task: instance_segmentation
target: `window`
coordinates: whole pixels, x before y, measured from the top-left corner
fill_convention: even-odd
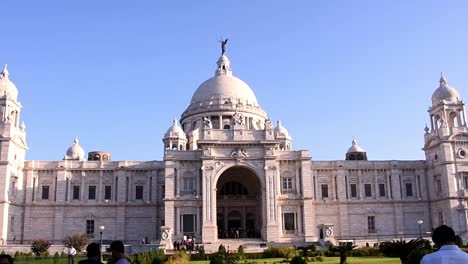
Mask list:
[[[443,211],[439,211],[441,212],[438,212],[438,216],[439,220],[438,218],[439,222],[439,225],[443,225],[444,223],[444,218]]]
[[[365,197],[371,197],[372,195],[371,184],[364,184],[365,193]]]
[[[95,200],[96,198],[96,186],[88,186],[88,200]]]
[[[351,197],[354,198],[358,197],[357,196],[357,184],[350,184],[351,193]]]
[[[43,187],[42,185],[42,200],[48,200],[49,198],[49,187],[48,185],[44,185]]]
[[[322,198],[326,198],[330,197],[328,195],[328,185],[326,184],[322,184],[321,186],[322,194]]]
[[[284,225],[284,229],[286,232],[287,233],[294,233],[295,229],[295,214],[293,213],[284,213],[283,215]]]
[[[439,179],[438,178],[435,182],[436,193],[439,194],[443,193],[442,192],[442,189],[441,180]]]
[[[165,184],[162,184],[161,187],[161,198],[164,199],[165,197]]]
[[[92,236],[94,236],[94,220],[86,220],[86,234]]]
[[[248,192],[244,185],[240,183],[236,182],[226,182],[222,187],[220,193],[220,195],[228,195],[237,196],[244,195],[248,195]]]
[[[368,216],[368,233],[374,233],[376,232],[375,227],[375,216]]]
[[[14,180],[11,185],[11,193],[9,193],[13,196],[15,196],[16,192],[16,183]]]
[[[386,195],[385,188],[385,184],[379,184],[379,196],[381,197],[385,197]]]
[[[193,194],[194,192],[194,179],[193,177],[189,177],[187,178],[182,178],[182,194]]]
[[[111,186],[105,186],[104,195],[104,199],[107,200],[111,200]]]
[[[11,216],[10,221],[10,232],[14,232],[14,226],[15,220],[14,216]]]
[[[293,190],[293,182],[292,178],[282,178],[282,192],[285,193],[291,193]]]
[[[468,189],[468,177],[467,173],[462,173],[464,184],[465,189]]]
[[[73,198],[72,196],[73,200],[79,200],[80,198],[80,186],[73,186],[73,194],[72,192]]]
[[[196,215],[194,214],[184,214],[182,215],[181,216],[182,228],[182,232],[185,234],[189,233],[193,233],[195,232],[196,222]]]
[[[413,195],[412,184],[410,183],[406,183],[405,186],[406,192],[406,196],[408,197],[412,197]]]
[[[136,185],[135,199],[138,200],[143,200],[143,186],[139,185],[137,187]]]

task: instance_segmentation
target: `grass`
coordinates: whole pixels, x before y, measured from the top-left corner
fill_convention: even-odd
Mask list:
[[[377,264],[375,263],[382,264],[401,264],[399,258],[374,257],[347,257],[347,264]],[[269,259],[253,259],[256,263],[261,264],[270,264],[279,263],[285,259],[282,258],[273,258]],[[323,264],[339,264],[339,257],[323,257],[323,262],[310,262],[308,263],[318,264],[322,263]],[[209,264],[209,261],[191,261],[191,264]]]

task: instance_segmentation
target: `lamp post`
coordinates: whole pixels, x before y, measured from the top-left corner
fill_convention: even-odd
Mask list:
[[[423,220],[418,220],[417,222],[419,226],[420,238],[422,238],[422,228]]]
[[[100,231],[100,252],[101,250],[100,258],[100,262],[103,263],[102,247],[102,239],[103,231],[105,228],[106,227],[102,225],[99,227]]]

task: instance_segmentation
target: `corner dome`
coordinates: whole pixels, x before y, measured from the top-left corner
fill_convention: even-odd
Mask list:
[[[251,88],[243,81],[233,75],[230,66],[230,62],[226,55],[223,54],[217,61],[218,68],[217,68],[215,76],[202,83],[195,92],[191,100],[191,105],[209,102],[215,99],[226,99],[231,98],[236,101],[239,99],[255,106],[258,105],[257,99]]]
[[[441,74],[440,80],[439,81],[440,85],[434,92],[432,96],[432,105],[437,105],[442,100],[444,100],[450,102],[456,102],[458,101],[460,97],[458,91],[452,87],[448,85],[447,79]]]
[[[0,73],[0,97],[7,95],[11,97],[15,100],[17,100],[18,92],[16,85],[9,79],[9,72],[7,68],[7,65],[5,64],[3,69]]]
[[[66,155],[64,159],[67,160],[84,160],[85,152],[84,150],[79,144],[78,138],[75,138],[74,141],[73,145],[67,150]]]
[[[274,130],[276,139],[277,138],[281,138],[282,137],[286,138],[290,138],[289,132],[288,132],[286,128],[282,126],[281,120],[278,120],[277,122],[277,126]]]
[[[186,137],[185,133],[184,132],[180,126],[178,124],[177,119],[174,119],[173,121],[173,125],[168,129],[164,136],[165,138],[172,137],[176,137],[185,139]]]
[[[366,151],[357,145],[357,141],[353,138],[352,145],[347,151],[346,153],[348,154],[351,153],[355,153],[364,152]]]

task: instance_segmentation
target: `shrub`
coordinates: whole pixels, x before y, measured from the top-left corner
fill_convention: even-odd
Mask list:
[[[188,264],[190,263],[190,259],[188,254],[184,251],[180,251],[175,254],[169,257],[169,259],[164,263],[169,264]]]
[[[300,256],[295,256],[291,259],[290,264],[306,264],[306,262],[304,258]]]
[[[359,248],[353,249],[350,255],[353,256],[359,257],[374,256],[380,256],[381,254],[380,250],[378,248],[368,247],[363,247]]]
[[[47,256],[48,254],[48,250],[51,245],[48,241],[44,240],[34,240],[32,244],[32,248],[31,249],[33,253],[37,256]]]
[[[242,245],[240,245],[237,250],[238,256],[239,254],[240,259],[244,259],[245,258],[244,253],[244,249]]]
[[[135,254],[130,257],[131,263],[136,264],[158,264],[162,263],[165,259],[165,255],[163,250],[159,250],[157,251],[148,251]]]
[[[224,264],[225,258],[224,260],[224,255],[220,254],[217,254],[213,256],[210,259],[210,264]]]
[[[291,258],[298,255],[298,251],[291,247],[277,247],[271,246],[263,252],[263,258]]]
[[[226,249],[224,245],[222,244],[221,243],[218,249],[218,254],[225,255],[226,253]]]
[[[88,236],[84,234],[74,234],[70,235],[67,235],[64,239],[63,244],[69,247],[73,246],[76,250],[77,252],[81,252],[88,243]]]

